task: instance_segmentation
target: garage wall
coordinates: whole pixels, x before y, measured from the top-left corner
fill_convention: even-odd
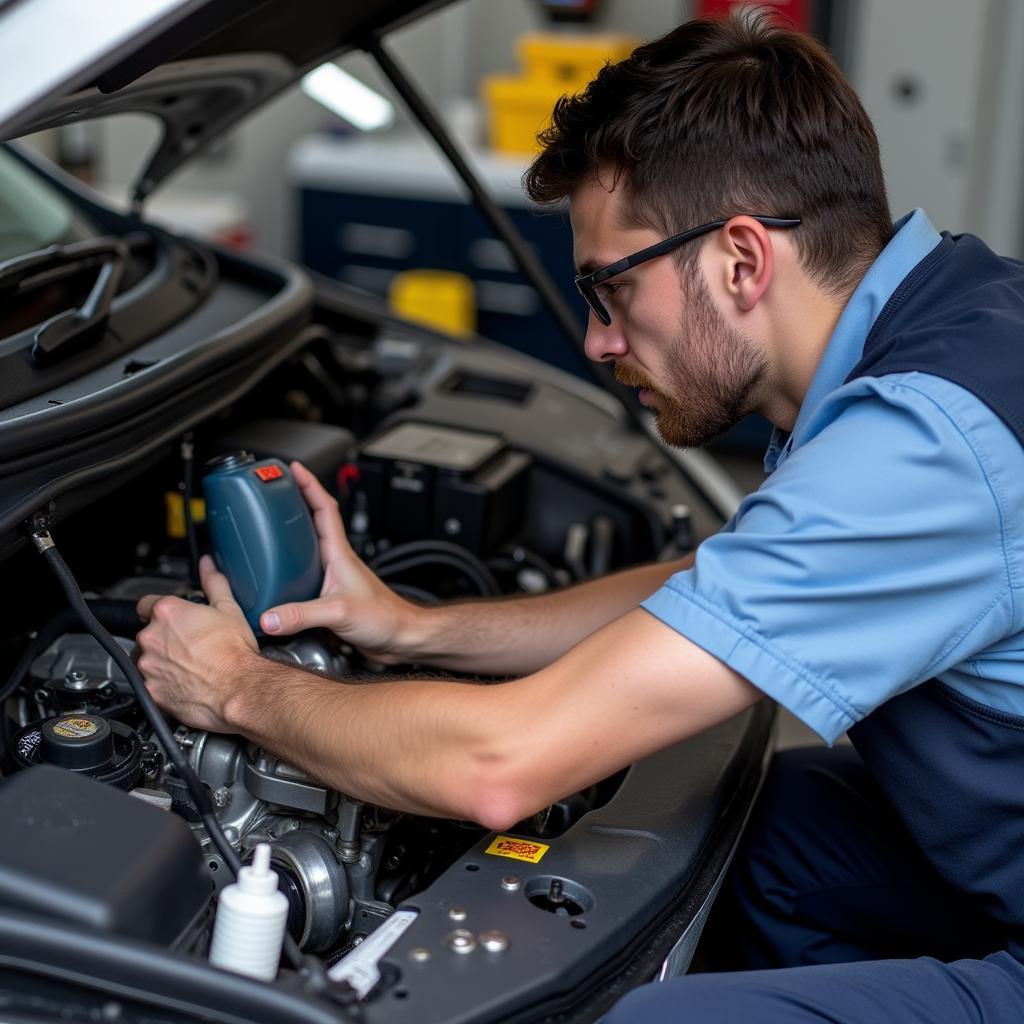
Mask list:
[[[834,7],[847,29],[845,65],[878,129],[894,215],[921,204],[941,227],[978,232],[1007,254],[1024,255],[1021,200],[1024,165],[1024,120],[1018,115],[1024,95],[1024,4],[1019,0],[898,0],[838,0]],[[389,41],[393,51],[436,105],[445,108],[460,97],[476,97],[478,80],[490,71],[515,69],[514,44],[518,34],[544,26],[533,0],[462,0],[399,32]],[[171,184],[239,192],[250,209],[258,245],[282,256],[293,254],[294,215],[286,184],[286,157],[297,139],[330,123],[329,116],[297,91],[280,99],[239,130],[218,152],[181,173]],[[684,0],[606,0],[603,28],[650,38],[676,25],[694,6]],[[102,126],[100,176],[115,183],[127,183],[156,134],[137,117]],[[342,63],[369,83],[385,89],[369,60],[354,54]]]
[[[257,245],[269,252],[290,257],[294,252],[294,211],[286,187],[287,156],[296,140],[331,123],[325,111],[296,90],[278,100],[248,122],[207,159],[198,160],[169,181],[170,186],[239,192],[249,208]],[[533,0],[462,0],[396,33],[387,44],[420,87],[442,109],[460,97],[476,97],[478,80],[490,71],[515,69],[514,43],[520,33],[545,26]],[[124,117],[101,126],[99,179],[126,187],[156,137],[156,129],[144,118]],[[686,5],[678,0],[607,0],[603,27],[616,31],[629,31],[642,37],[651,37],[677,24]],[[371,61],[359,53],[343,59],[342,66],[383,92],[389,90]]]

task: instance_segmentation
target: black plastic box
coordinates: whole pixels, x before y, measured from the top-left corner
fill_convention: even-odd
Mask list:
[[[360,486],[366,495],[371,533],[395,542],[428,538],[451,540],[480,556],[522,526],[532,459],[524,453],[512,451],[500,436],[423,423],[407,422],[392,427],[363,446],[359,454]]]
[[[207,909],[213,888],[199,844],[183,820],[114,788],[80,774],[51,766],[37,766],[11,776],[0,788],[0,908],[31,912],[118,935],[173,946],[186,939],[193,922]]]

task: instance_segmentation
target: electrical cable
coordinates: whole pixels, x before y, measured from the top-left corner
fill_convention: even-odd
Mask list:
[[[240,858],[228,840],[216,815],[208,793],[182,752],[160,710],[150,694],[140,673],[132,660],[91,611],[71,571],[53,542],[45,517],[34,517],[28,522],[31,538],[58,580],[70,605],[85,628],[111,657],[125,675],[144,714],[176,772],[187,786],[213,844],[231,873],[236,876],[242,865]],[[317,961],[306,960],[292,937],[285,932],[284,952],[292,967],[299,972]]]

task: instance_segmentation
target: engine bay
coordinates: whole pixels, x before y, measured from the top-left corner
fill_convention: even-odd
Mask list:
[[[137,598],[154,592],[198,600],[196,556],[208,547],[199,477],[206,462],[233,450],[305,464],[338,496],[351,543],[359,555],[396,591],[419,603],[541,593],[649,559],[681,556],[715,514],[648,440],[622,432],[603,409],[544,380],[517,373],[486,349],[453,356],[443,343],[384,335],[371,339],[336,336],[300,352],[239,402],[201,424],[54,528],[66,557],[85,590],[90,609],[130,655],[135,647]],[[472,822],[419,818],[364,804],[328,787],[241,738],[176,726],[172,737],[210,795],[225,836],[245,863],[258,843],[270,843],[272,867],[289,902],[288,931],[301,950],[330,965],[343,958],[403,904],[429,887],[488,835]],[[57,768],[128,795],[135,802],[181,821],[201,849],[201,873],[185,847],[171,877],[189,879],[174,890],[182,928],[141,932],[172,949],[201,953],[208,943],[213,899],[233,875],[208,835],[195,801],[159,741],[118,665],[84,629],[26,550],[8,560],[23,584],[8,617],[16,624],[5,651],[4,775],[12,779],[34,767],[29,797],[44,801],[63,788]],[[328,677],[373,680],[385,671],[324,629],[288,638],[260,638],[262,655]],[[511,830],[520,842],[548,845],[614,796],[625,772],[567,797]],[[32,855],[0,887],[0,904],[53,915],[52,899],[31,899],[66,873],[59,862],[34,872]],[[166,862],[144,848],[133,860],[145,876],[132,905],[138,920],[167,920]],[[557,878],[528,892],[530,904],[560,917],[580,919],[593,899]],[[89,901],[67,899],[56,913],[71,924],[94,925],[97,900],[108,923],[125,916],[116,891]],[[555,422],[540,427],[549,444],[538,446],[537,400],[552,416],[574,421],[573,433],[559,433]],[[134,803],[121,800],[125,823],[135,816]],[[574,454],[560,460],[555,437]]]

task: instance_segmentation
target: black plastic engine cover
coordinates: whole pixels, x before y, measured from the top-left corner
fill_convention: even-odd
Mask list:
[[[209,904],[212,888],[199,844],[183,820],[112,787],[77,773],[44,764],[16,774],[0,786],[0,908],[26,911],[168,946],[175,945]]]

